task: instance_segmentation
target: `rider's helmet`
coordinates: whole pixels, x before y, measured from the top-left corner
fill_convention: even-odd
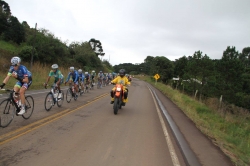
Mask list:
[[[95,70],[92,70],[92,73],[95,73]]]
[[[21,63],[21,59],[19,57],[15,56],[16,57],[12,57],[11,62],[12,65],[19,65]]]
[[[120,77],[124,77],[125,75],[125,69],[120,69],[119,73]]]
[[[70,67],[70,69],[69,67],[70,71],[74,71],[74,67]]]
[[[54,64],[50,67],[55,70],[56,69],[58,69],[58,65],[56,64]]]
[[[102,71],[99,72],[102,73]]]
[[[80,69],[79,68],[78,73],[82,73],[82,69]]]
[[[85,72],[85,75],[89,74],[87,73],[89,72]]]

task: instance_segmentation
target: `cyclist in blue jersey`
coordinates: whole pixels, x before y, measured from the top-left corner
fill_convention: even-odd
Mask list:
[[[14,89],[15,93],[20,93],[21,103],[21,109],[18,115],[21,115],[25,113],[25,91],[29,88],[32,83],[32,75],[30,71],[23,65],[19,64],[21,63],[21,59],[18,57],[13,57],[11,60],[11,65],[7,75],[4,80],[2,84],[0,85],[0,89],[1,89],[6,85],[10,78],[11,77],[13,77],[18,80],[14,86]]]
[[[87,72],[85,72],[85,81],[86,79],[85,84],[87,89],[88,89],[90,82],[90,74]]]
[[[84,82],[85,76],[82,72],[82,69],[79,69],[78,72],[78,78],[79,86],[80,86],[83,91],[84,89]]]
[[[70,67],[70,69],[69,67],[70,71],[65,82],[65,86],[67,82],[70,81],[70,83],[73,83],[73,85],[76,91],[74,92],[78,92],[78,72],[73,68],[75,67]]]

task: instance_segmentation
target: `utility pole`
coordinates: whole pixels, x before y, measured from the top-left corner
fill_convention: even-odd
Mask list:
[[[30,70],[32,70],[33,63],[34,51],[34,45],[36,37],[36,36],[37,22],[35,25],[35,29],[34,38],[32,51],[31,62]]]

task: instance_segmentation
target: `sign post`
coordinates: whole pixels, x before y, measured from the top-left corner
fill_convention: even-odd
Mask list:
[[[157,74],[154,75],[155,81],[155,86],[157,84],[157,80],[161,77]]]

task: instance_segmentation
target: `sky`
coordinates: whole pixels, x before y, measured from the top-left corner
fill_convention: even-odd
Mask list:
[[[201,51],[212,59],[221,59],[223,52],[229,46],[233,46],[241,53],[243,48],[250,47],[250,0],[69,0],[5,0],[9,5],[13,16],[18,18],[19,22],[27,21],[30,27],[34,28],[37,22],[37,29],[43,28],[48,30],[63,42],[71,43],[72,42],[83,42],[88,41],[92,38],[101,41],[105,56],[100,59],[105,59],[109,61],[111,65],[117,65],[123,63],[143,63],[147,56],[163,56],[173,61],[184,56],[191,56],[197,51]]]

